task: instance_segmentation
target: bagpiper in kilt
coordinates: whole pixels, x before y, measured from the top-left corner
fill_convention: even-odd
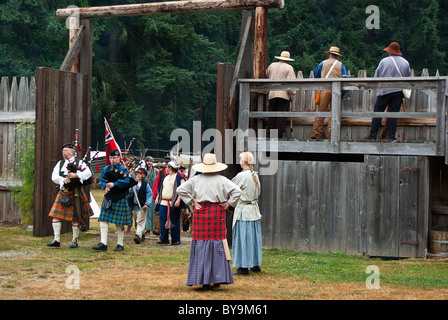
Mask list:
[[[69,143],[62,146],[62,150],[63,160],[59,161],[55,166],[52,173],[52,181],[59,186],[59,190],[49,215],[52,219],[52,223],[54,234],[54,240],[46,246],[53,247],[60,247],[61,220],[70,221],[72,222],[73,239],[70,248],[77,248],[80,229],[79,224],[84,224],[83,220],[88,218],[94,214],[90,206],[89,199],[82,188],[83,182],[87,181],[92,175],[91,171],[87,164],[82,160],[75,159],[75,146]]]
[[[115,224],[117,233],[117,245],[114,251],[120,251],[124,250],[124,226],[132,224],[132,219],[128,204],[127,197],[129,190],[136,182],[134,179],[130,178],[129,173],[123,163],[120,162],[120,154],[118,150],[110,150],[110,156],[111,164],[103,169],[101,176],[101,186],[105,191],[105,195],[103,201],[99,218],[101,239],[99,244],[93,247],[94,250],[106,251],[107,249],[109,222]]]

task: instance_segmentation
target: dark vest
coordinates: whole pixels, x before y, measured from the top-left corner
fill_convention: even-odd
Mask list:
[[[145,179],[143,179],[142,182],[142,184],[138,192],[137,193],[137,197],[141,207],[142,207],[142,209],[146,202],[146,194],[148,185]],[[132,209],[134,206],[134,193],[132,189],[129,194],[128,201],[129,207]]]

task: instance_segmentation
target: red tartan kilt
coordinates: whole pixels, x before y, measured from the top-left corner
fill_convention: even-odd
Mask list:
[[[67,190],[59,190],[54,203],[48,216],[55,218],[68,221],[77,220],[77,218],[73,219],[74,215],[74,206],[73,208],[74,200],[74,192]],[[83,189],[81,187],[80,191],[81,199],[82,218],[86,219],[93,215],[93,212],[90,206],[89,200]],[[62,206],[60,200],[63,195],[69,195],[70,199],[71,206],[67,207]]]
[[[217,203],[203,202],[199,204],[201,205],[201,209],[197,210],[194,210],[193,214],[192,227],[192,240],[219,240],[226,239],[227,230],[226,229],[226,211]]]

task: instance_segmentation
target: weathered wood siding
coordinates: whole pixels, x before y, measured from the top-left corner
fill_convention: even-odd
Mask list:
[[[79,142],[82,148],[87,148],[90,142],[91,122],[91,98],[89,77],[84,74],[60,71],[47,68],[37,68],[36,123],[36,134],[35,171],[34,216],[33,235],[38,236],[47,236],[52,234],[51,220],[48,215],[57,193],[57,188],[51,180],[51,173],[55,164],[62,158],[61,147],[64,143],[73,142],[76,129],[79,129]],[[63,224],[63,233],[69,229],[68,224]],[[78,154],[79,158],[83,158],[84,154]]]
[[[263,245],[269,247],[288,249],[304,252],[317,252],[321,253],[338,252],[387,257],[421,257],[425,255],[429,200],[429,191],[428,184],[429,174],[427,157],[405,156],[366,156],[363,162],[279,161],[277,174],[270,176],[261,176],[262,190],[260,205],[263,217],[262,223]]]
[[[14,76],[10,81],[9,77],[2,77],[0,87],[0,223],[11,223],[15,224],[21,221],[22,217],[10,191],[10,186],[21,183],[16,177],[20,162],[16,147],[21,139],[20,134],[27,135],[34,131],[35,109],[35,100],[36,82],[34,78],[21,77],[19,81]],[[29,129],[22,131],[16,131],[19,124],[24,122],[30,124]]]

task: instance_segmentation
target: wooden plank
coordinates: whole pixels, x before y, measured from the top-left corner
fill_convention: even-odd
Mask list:
[[[414,155],[437,156],[435,143],[431,142],[386,142],[346,142],[342,141],[340,145],[340,154],[379,154],[402,155]],[[281,153],[283,152],[302,153],[333,153],[333,148],[329,140],[311,141],[294,141],[278,140],[276,143],[277,151]],[[250,143],[257,146],[257,150],[261,152],[270,152],[269,143],[262,139],[258,139],[255,141],[251,140]]]
[[[340,127],[341,129],[341,84],[338,82],[333,82],[332,89],[332,116],[331,120],[332,124],[331,129],[331,143],[333,147],[333,152],[339,153],[340,149],[341,132]]]
[[[399,188],[399,220],[398,224],[399,230],[399,257],[417,257],[417,249],[419,245],[423,245],[418,242],[418,206],[420,205],[418,201],[419,191],[424,192],[424,190],[419,190],[419,180],[421,173],[417,157],[410,157],[400,157]]]
[[[383,174],[381,164],[381,157],[379,156],[370,155],[366,157],[367,162],[366,165],[367,174],[366,181],[366,236],[367,241],[366,246],[366,254],[372,256],[381,256],[381,246],[380,248],[381,235],[380,228],[381,214],[383,207],[382,194]]]
[[[438,114],[431,112],[401,112],[397,113],[381,112],[342,112],[340,116],[341,117],[349,118],[353,117],[358,118],[371,118],[375,117],[388,118],[395,118],[399,119],[412,118],[421,118],[425,119],[427,118],[434,119],[438,118]],[[250,118],[262,118],[289,117],[306,118],[311,117],[332,117],[333,112],[293,112],[271,111],[252,111],[248,114]]]
[[[72,68],[81,51],[83,44],[85,29],[84,25],[81,25],[79,30],[70,47],[59,70],[64,71],[71,71]]]
[[[204,12],[239,10],[251,10],[259,7],[263,7],[271,9],[282,9],[285,3],[281,0],[195,0],[193,1],[172,1],[148,3],[106,6],[102,6],[85,8],[75,8],[59,9],[55,12],[58,19],[65,19],[71,16],[77,16],[82,19],[95,18],[101,18],[146,15],[183,13]]]
[[[448,147],[446,140],[447,129],[446,124],[446,95],[447,89],[446,85],[447,81],[445,80],[438,81],[436,105],[437,105],[437,113],[440,115],[437,119],[437,154],[444,157],[447,150],[444,148]]]
[[[399,201],[400,197],[399,192],[399,163],[400,157],[386,156],[382,156],[382,161],[383,183],[380,190],[382,197],[382,209],[380,215],[380,239],[380,255],[384,257],[399,257],[399,213]]]

